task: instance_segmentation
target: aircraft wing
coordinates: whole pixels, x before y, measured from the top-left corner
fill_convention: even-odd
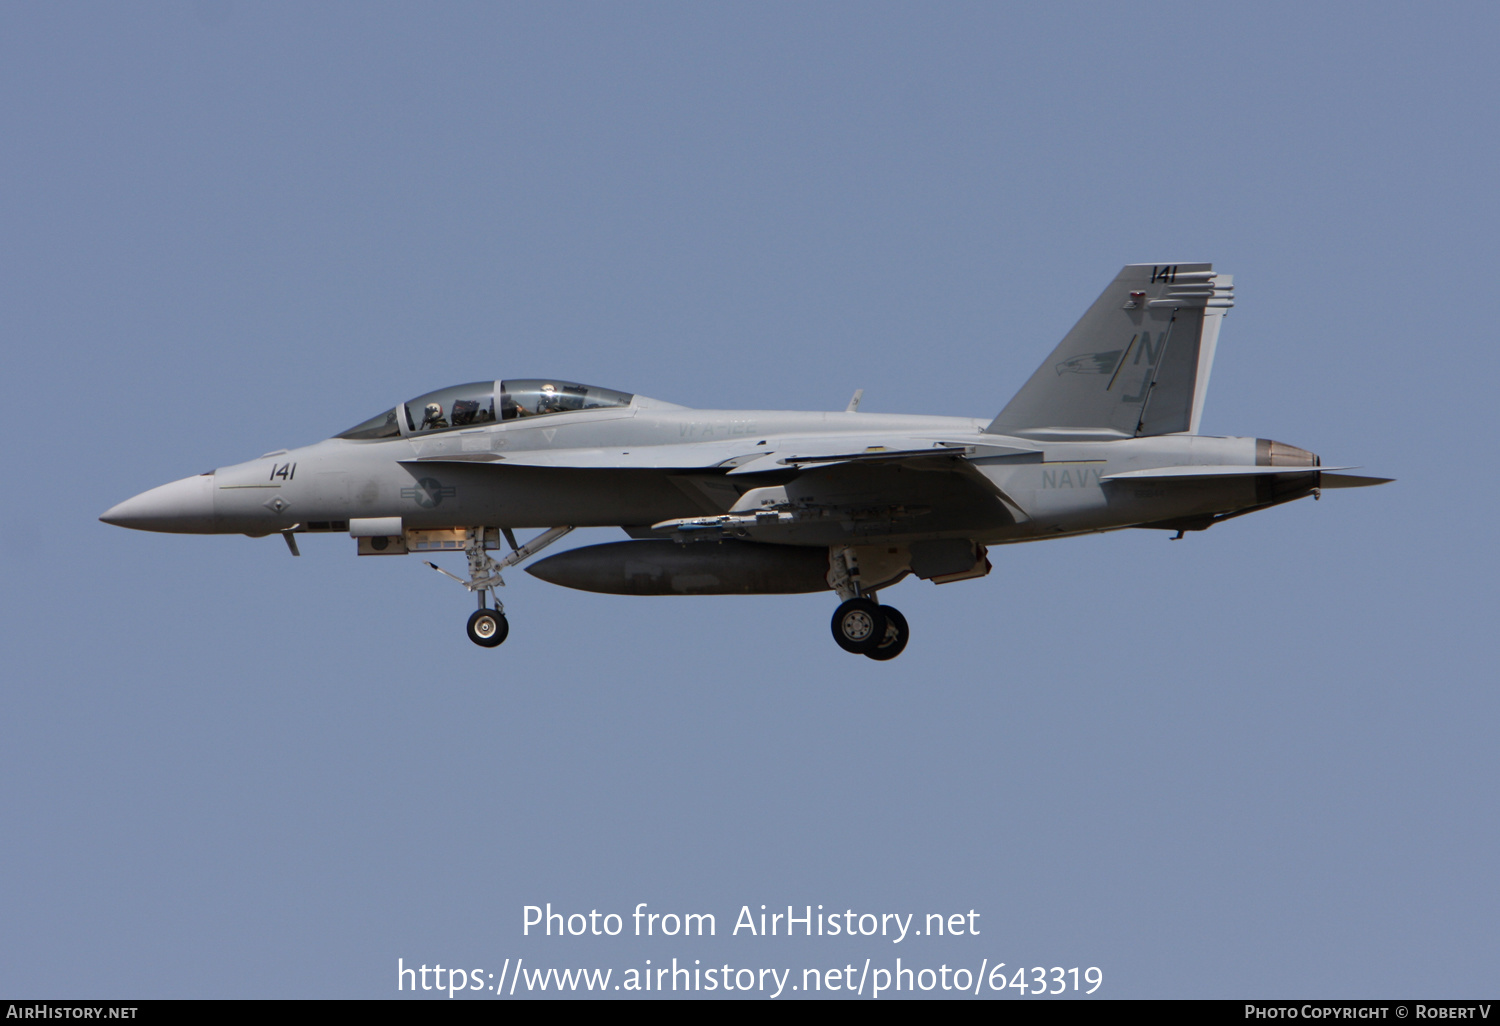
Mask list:
[[[881,437],[877,440],[870,437],[837,437],[823,436],[810,439],[794,439],[781,442],[777,450],[754,460],[737,465],[728,473],[739,475],[791,468],[799,469],[846,463],[866,463],[879,464],[944,457],[978,457],[1022,454],[1039,450],[1028,447],[1000,444],[972,438],[899,438]]]
[[[745,439],[653,446],[549,449],[473,454],[448,454],[401,461],[407,463],[486,463],[516,466],[586,469],[723,469],[732,474],[758,473],[858,461],[884,463],[933,457],[1016,455],[1037,450],[978,439],[866,436],[816,436],[809,438],[770,438],[764,446]]]
[[[986,446],[957,442],[934,444],[929,438],[914,446],[867,447],[853,451],[847,444],[824,444],[819,450],[793,446],[786,455],[771,454],[729,471],[728,475],[791,470],[794,475],[760,479],[780,482],[746,490],[728,511],[708,516],[678,518],[652,524],[654,532],[682,537],[719,535],[806,544],[808,525],[841,524],[841,533],[949,533],[966,530],[983,531],[998,522],[1022,523],[1031,518],[970,460],[976,457],[1034,452],[1013,446]]]
[[[677,478],[685,471],[688,478],[671,482],[691,494],[701,507],[706,495],[712,514],[655,523],[662,533],[740,532],[753,527],[758,539],[805,543],[810,523],[886,523],[890,528],[940,533],[985,529],[997,522],[1024,522],[1029,516],[970,461],[987,457],[1030,454],[1038,450],[973,436],[925,437],[866,434],[800,437],[755,438],[658,446],[552,449],[489,453],[479,465],[497,468],[551,468],[561,473],[656,470]],[[756,489],[753,475],[739,489],[725,480],[729,475],[775,474],[780,484]],[[408,464],[477,465],[469,454],[404,460]],[[705,474],[717,478],[719,486],[701,479]],[[743,507],[746,497],[755,498],[754,508]]]

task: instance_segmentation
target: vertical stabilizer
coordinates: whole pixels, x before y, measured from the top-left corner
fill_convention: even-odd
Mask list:
[[[1059,439],[1093,436],[1127,437],[1197,431],[1223,314],[1233,305],[1232,276],[1215,273],[1209,263],[1127,265],[986,430],[992,433]]]

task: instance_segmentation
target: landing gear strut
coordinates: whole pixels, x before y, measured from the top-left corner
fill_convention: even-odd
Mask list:
[[[505,536],[513,551],[498,561],[488,557],[484,544],[485,528],[466,529],[464,550],[468,558],[470,578],[466,580],[429,562],[428,567],[462,584],[469,591],[478,593],[479,608],[469,618],[466,629],[470,640],[483,647],[492,648],[501,645],[508,637],[509,627],[503,605],[494,594],[495,588],[504,586],[501,570],[517,564],[551,544],[571,531],[572,527],[552,528],[525,545],[516,547],[513,532],[504,529]],[[494,609],[487,608],[486,595],[494,601]]]
[[[875,592],[861,589],[858,565],[851,549],[834,549],[830,554],[829,582],[844,600],[834,612],[831,627],[835,642],[846,651],[881,661],[893,659],[903,651],[909,639],[909,627],[904,616],[895,607],[878,605]]]

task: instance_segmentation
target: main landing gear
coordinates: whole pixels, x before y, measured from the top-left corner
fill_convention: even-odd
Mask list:
[[[909,627],[904,616],[895,607],[879,605],[874,591],[862,591],[857,564],[850,549],[831,551],[829,581],[844,600],[834,612],[831,627],[835,642],[846,651],[881,661],[893,659],[903,651],[909,639]]]
[[[466,529],[464,550],[468,558],[470,578],[466,580],[429,562],[430,568],[456,581],[478,596],[478,609],[469,617],[466,628],[469,639],[478,645],[488,648],[498,647],[508,638],[509,628],[503,605],[495,596],[494,588],[504,586],[501,570],[517,564],[535,554],[570,532],[572,527],[552,528],[523,546],[517,546],[512,531],[507,528],[502,530],[513,551],[497,561],[488,556],[484,544],[485,528]],[[487,606],[487,595],[493,602],[493,609]]]

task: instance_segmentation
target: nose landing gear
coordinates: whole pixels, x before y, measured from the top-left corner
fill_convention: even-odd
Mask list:
[[[466,580],[439,567],[429,561],[425,565],[461,584],[470,591],[478,594],[479,608],[469,617],[466,628],[469,639],[479,646],[490,648],[497,647],[508,638],[509,626],[502,604],[495,598],[493,609],[487,607],[486,596],[494,597],[494,589],[504,586],[501,570],[518,564],[551,544],[571,531],[572,527],[552,528],[525,545],[517,547],[510,528],[502,529],[513,550],[499,561],[490,558],[485,550],[485,528],[466,529],[464,550],[468,559],[470,577]]]

